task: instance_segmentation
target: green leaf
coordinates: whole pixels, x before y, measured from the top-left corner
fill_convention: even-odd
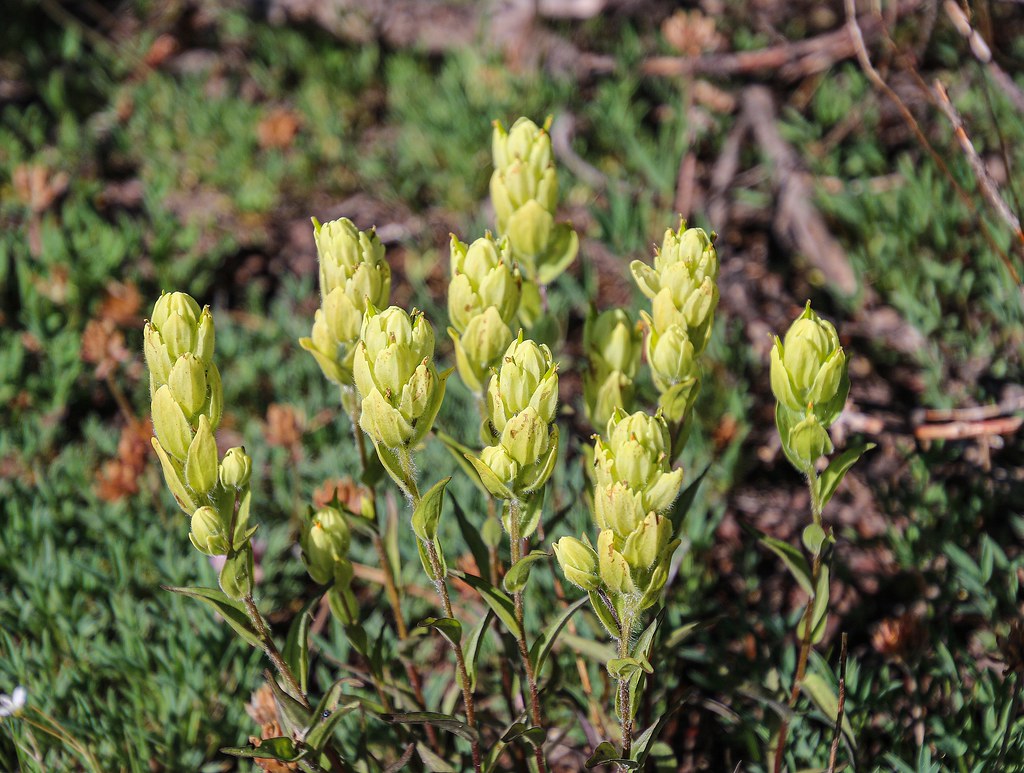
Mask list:
[[[654,639],[659,626],[667,611],[663,608],[640,636],[633,648],[633,656],[650,667],[648,660],[650,657]]]
[[[811,570],[804,555],[795,547],[781,540],[763,535],[759,541],[781,558],[800,585],[809,595],[813,595],[814,589]]]
[[[465,648],[465,662],[467,673],[470,679],[471,689],[475,689],[477,676],[477,664],[484,639],[484,634],[488,627],[493,616],[493,612],[488,609],[486,613],[472,630],[467,640],[467,644]]]
[[[536,550],[521,558],[510,567],[503,581],[503,586],[506,591],[513,594],[521,591],[525,589],[533,563],[539,560],[547,558],[550,555],[544,551]]]
[[[470,462],[481,481],[484,486],[490,494],[499,499],[510,500],[515,498],[514,493],[501,481],[497,477],[485,463],[477,457],[470,454],[466,454],[466,458]]]
[[[824,632],[823,623],[827,616],[829,600],[829,568],[823,564],[819,569],[819,573],[812,602],[813,606],[811,618],[812,643],[819,641]],[[805,622],[806,616],[802,614],[797,629],[797,638],[802,641],[805,635],[806,627]]]
[[[307,691],[309,665],[309,630],[313,617],[313,610],[318,604],[328,589],[324,588],[310,599],[302,608],[291,624],[282,653],[283,658],[292,670],[299,682],[300,688],[303,692]]]
[[[827,535],[822,527],[816,523],[811,523],[803,530],[802,537],[802,541],[804,546],[811,555],[815,556],[819,555],[825,542],[834,540]]]
[[[819,674],[813,672],[805,674],[801,685],[801,689],[830,721],[833,725],[838,714],[838,698],[834,687],[824,678]],[[842,725],[842,731],[852,745],[854,741],[853,729],[846,714],[844,713]]]
[[[453,503],[455,517],[461,534],[474,559],[479,571],[484,572],[490,563],[490,553],[481,536],[481,524],[472,524],[453,493],[449,496]]]
[[[622,758],[617,749],[609,741],[604,741],[597,746],[592,754],[586,761],[585,766],[588,770],[601,765],[616,764],[628,769],[636,769],[640,766],[635,761]]]
[[[516,722],[507,729],[500,738],[501,742],[507,744],[517,740],[528,743],[530,746],[537,747],[541,746],[546,738],[546,732],[544,728],[540,727],[532,727],[520,722]]]
[[[537,638],[530,651],[530,659],[534,667],[536,676],[539,678],[547,658],[562,629],[571,617],[587,602],[588,598],[583,596],[565,609],[554,622],[549,625]]]
[[[675,711],[686,701],[688,696],[684,695],[669,706],[661,714],[657,720],[638,737],[634,741],[630,754],[637,763],[638,768],[642,768],[657,741],[657,737]]]
[[[643,662],[635,658],[628,657],[626,658],[613,658],[607,662],[607,669],[610,676],[615,679],[621,681],[630,679],[638,672],[654,673],[649,663]]]
[[[421,562],[425,572],[430,580],[434,582],[442,581],[447,575],[447,564],[439,541],[435,538],[432,542],[438,565],[436,573],[427,547],[423,540],[417,539],[417,547]]]
[[[594,591],[588,592],[592,607],[596,615],[609,634],[614,638],[618,638],[621,634],[618,622],[601,595]]]
[[[503,591],[479,577],[462,572],[454,573],[480,594],[483,600],[510,632],[518,639],[521,635],[521,630],[515,614],[515,606],[513,600]]]
[[[701,628],[704,624],[699,621],[693,621],[677,628],[668,636],[663,645],[666,651],[672,651],[686,640],[695,631]]]
[[[342,717],[356,709],[360,704],[358,700],[351,699],[344,706],[338,706],[344,696],[342,692],[343,687],[349,680],[343,679],[335,682],[329,689],[318,704],[313,714],[313,721],[306,733],[305,740],[306,744],[318,751],[322,751],[330,739],[338,722]]]
[[[460,622],[452,618],[435,618],[431,617],[425,619],[418,624],[418,627],[423,628],[433,629],[437,631],[454,647],[461,646],[462,626]]]
[[[596,641],[590,638],[581,637],[564,631],[560,637],[566,645],[579,654],[601,665],[605,665],[616,656],[616,650],[609,644]]]
[[[848,471],[864,453],[876,447],[875,443],[863,443],[850,447],[830,461],[827,467],[814,482],[819,506],[823,509],[833,496],[838,486]]]
[[[312,721],[311,710],[307,709],[293,696],[282,688],[277,681],[276,677],[268,671],[264,673],[266,683],[270,686],[276,700],[280,715],[283,721],[283,729],[288,733],[304,732]]]
[[[457,773],[452,764],[432,751],[424,743],[417,743],[416,748],[418,754],[426,769],[432,773]]]
[[[411,712],[413,713],[381,714],[383,721],[394,724],[428,724],[447,731],[471,742],[477,739],[477,732],[467,724],[444,714],[433,712]]]
[[[182,587],[160,586],[165,590],[197,599],[217,612],[238,635],[254,647],[262,647],[262,640],[253,625],[242,603],[231,599],[218,589],[195,587]]]
[[[673,535],[677,536],[680,534],[685,517],[695,499],[701,484],[710,469],[710,464],[680,493],[673,505],[670,515],[670,519],[673,527]]]
[[[451,480],[450,476],[434,484],[422,497],[416,506],[412,518],[412,526],[415,534],[422,540],[433,541],[436,537],[444,500],[444,493],[447,485]]]
[[[305,757],[308,753],[308,749],[301,748],[291,739],[286,736],[262,740],[259,747],[251,745],[244,747],[224,747],[220,749],[222,753],[242,758],[272,759],[284,762],[295,762]]]

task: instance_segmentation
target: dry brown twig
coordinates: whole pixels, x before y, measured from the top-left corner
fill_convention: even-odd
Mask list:
[[[952,0],[945,0],[944,5],[944,10],[956,30],[967,41],[972,53],[978,61],[986,67],[994,80],[1017,110],[1024,113],[1024,92],[993,58],[990,48],[985,40],[972,26],[965,12]]]
[[[847,634],[843,632],[841,638],[840,665],[839,678],[837,715],[834,726],[827,773],[835,773],[838,750],[841,736],[845,705],[846,692],[845,687],[847,656]]]
[[[888,98],[897,108],[912,133],[956,191],[959,197],[972,215],[977,215],[977,208],[968,193],[956,180],[945,161],[925,135],[918,122],[904,102],[886,82],[874,67],[866,47],[863,31],[856,14],[855,0],[844,0],[848,28],[855,45],[857,59],[864,73],[872,84]],[[984,222],[979,219],[978,223],[979,229],[991,248],[1000,258],[1016,283],[1021,284],[1020,276],[1009,257],[1000,247]],[[887,40],[894,46],[883,25],[882,29]],[[919,78],[915,69],[911,73]]]
[[[1024,233],[1021,229],[1021,222],[1003,198],[996,184],[976,150],[965,129],[963,119],[950,100],[947,91],[941,82],[936,78],[933,86],[938,105],[953,127],[954,134],[975,176],[982,194],[1002,220],[1008,225],[1024,249]]]

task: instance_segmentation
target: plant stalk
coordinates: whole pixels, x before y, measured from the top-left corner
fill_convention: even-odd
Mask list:
[[[451,647],[456,660],[458,678],[463,697],[467,723],[473,730],[477,730],[474,701],[461,642],[452,642]],[[441,601],[442,609],[446,617],[455,619],[448,591],[447,583],[435,545],[431,541],[424,543],[431,566],[431,574],[439,579],[434,581],[435,588]],[[399,458],[409,488],[408,492],[414,509],[419,504],[421,497],[415,480],[414,469],[409,450],[404,448],[399,451]],[[474,769],[477,773],[482,772],[482,759],[479,739],[475,737],[471,744]]]
[[[524,593],[520,590],[513,594],[516,618],[518,627],[517,644],[527,679],[530,696],[530,713],[532,724],[536,727],[543,726],[536,676],[529,654],[529,649],[526,639],[524,620]],[[522,540],[520,536],[520,506],[518,500],[513,500],[508,503],[509,508],[510,532],[510,569],[515,566],[522,557]],[[535,756],[539,772],[546,773],[547,769],[542,746],[534,746]]]
[[[628,679],[620,679],[618,683],[620,716],[622,736],[622,748],[621,755],[625,760],[631,756],[633,723]],[[620,624],[620,635],[618,643],[618,658],[629,658],[629,646],[632,629],[632,618],[624,612]],[[623,772],[628,769],[622,768]]]

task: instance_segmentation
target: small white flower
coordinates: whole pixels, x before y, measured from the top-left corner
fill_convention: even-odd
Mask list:
[[[26,689],[22,686],[17,686],[11,695],[0,694],[0,718],[17,715],[25,706],[27,695]]]

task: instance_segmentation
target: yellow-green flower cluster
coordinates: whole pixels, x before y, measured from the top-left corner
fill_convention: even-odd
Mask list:
[[[616,410],[628,411],[632,405],[634,393],[634,381],[639,367],[642,347],[642,331],[630,318],[629,313],[623,309],[613,309],[596,314],[592,312],[586,320],[583,337],[583,345],[588,364],[584,377],[584,401],[588,417],[593,427],[605,427]]]
[[[478,458],[471,458],[484,484],[494,496],[508,500],[525,498],[544,485],[552,473],[557,455],[558,431],[554,423],[557,408],[558,392],[557,366],[548,347],[523,338],[521,332],[504,353],[500,367],[490,381],[486,395],[487,415],[481,433],[485,446]]]
[[[489,234],[468,245],[451,236],[451,280],[448,290],[448,309],[451,326],[448,331],[454,343],[457,367],[464,383],[478,395],[482,390],[488,373],[498,362],[513,338],[512,323],[519,308],[522,280],[519,270],[511,256],[508,239],[496,240]]]
[[[653,268],[640,261],[632,261],[631,270],[638,287],[652,302],[652,314],[643,313],[649,328],[646,353],[655,384],[661,393],[659,403],[667,420],[680,423],[688,416],[699,389],[699,372],[698,359],[705,349],[710,338],[715,311],[719,296],[717,285],[719,262],[712,240],[702,228],[685,228],[684,222],[678,231],[667,230],[661,247],[656,254]]]
[[[228,555],[230,560],[221,577],[222,588],[236,598],[247,592],[251,578],[251,551],[244,551],[237,566],[230,558],[244,549],[256,527],[248,530],[251,460],[242,447],[232,448],[220,460],[214,434],[222,416],[223,396],[220,376],[214,361],[214,321],[208,308],[201,309],[192,297],[178,292],[161,294],[144,329],[144,347],[150,374],[150,388],[154,431],[153,446],[160,461],[166,483],[181,509],[191,517],[190,538],[196,549],[208,555]]]
[[[364,316],[354,362],[354,379],[361,401],[361,426],[375,444],[389,450],[408,449],[422,440],[430,430],[443,399],[446,375],[440,377],[433,362],[435,340],[433,329],[421,313],[414,311],[411,316],[401,308],[393,306],[379,312],[371,306]]]
[[[328,379],[342,386],[351,386],[353,382],[353,360],[367,302],[378,308],[386,306],[390,298],[391,280],[390,268],[384,258],[384,247],[374,230],[359,231],[351,221],[345,218],[321,224],[314,218],[314,235],[319,258],[319,277],[322,305],[316,312],[310,337],[300,339],[300,345],[312,354]]]
[[[574,260],[579,248],[578,236],[569,223],[555,223],[558,188],[557,174],[553,161],[548,125],[541,127],[525,117],[517,120],[509,131],[495,121],[492,139],[494,169],[490,183],[491,200],[494,206],[498,232],[508,237],[513,255],[529,282],[545,285],[557,278]]]
[[[562,538],[555,546],[555,553],[567,580],[590,592],[600,591],[610,599],[620,620],[633,620],[638,612],[654,604],[667,579],[671,556],[679,542],[674,538],[671,520],[664,515],[680,492],[683,471],[670,469],[671,441],[667,424],[661,415],[653,417],[641,411],[630,415],[617,411],[608,424],[605,438],[597,437],[594,449],[594,518],[599,531],[596,551],[590,544],[571,537]]]
[[[777,400],[776,418],[784,450],[791,462],[802,472],[812,471],[816,460],[834,449],[827,430],[843,411],[849,390],[848,363],[834,326],[816,314],[808,302],[803,312],[793,323],[782,341],[776,335],[771,355],[771,385]]]
[[[357,621],[358,605],[351,589],[353,566],[348,557],[350,542],[350,529],[344,513],[336,507],[328,506],[315,511],[310,510],[302,525],[300,537],[301,557],[309,575],[315,582],[332,586],[327,594],[331,610],[340,621],[347,625]]]

